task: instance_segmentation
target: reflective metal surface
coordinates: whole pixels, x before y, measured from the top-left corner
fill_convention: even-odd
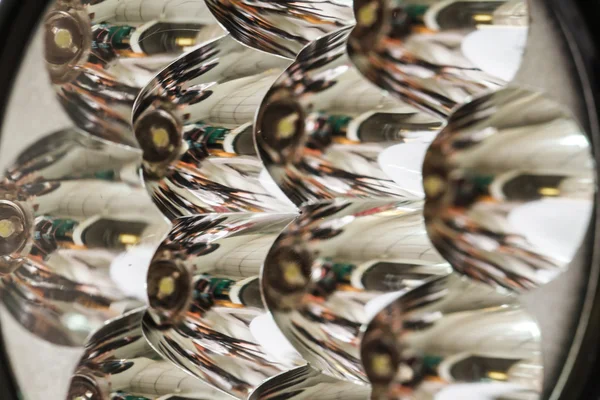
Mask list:
[[[117,400],[136,399],[185,400],[189,399],[202,400],[231,400],[231,397],[205,384],[165,361],[149,347],[142,334],[141,325],[144,309],[138,309],[109,322],[90,337],[87,341],[84,354],[72,378],[67,400]]]
[[[292,58],[306,45],[322,36],[353,24],[352,4],[351,0],[332,0],[320,1],[302,0],[298,1],[232,0],[206,0],[206,4],[221,25],[238,41],[250,47],[269,53]]]
[[[422,155],[441,126],[441,121],[424,115],[413,108],[402,104],[374,86],[360,75],[345,55],[346,41],[350,30],[344,29],[316,40],[302,50],[295,61],[268,91],[257,114],[255,129],[256,140],[262,160],[277,184],[294,203],[300,205],[306,201],[346,197],[414,197],[422,194],[420,174]]]
[[[435,246],[456,270],[477,280],[518,291],[524,291],[548,282],[565,270],[574,257],[587,230],[593,209],[593,199],[596,188],[594,163],[591,156],[588,139],[568,111],[536,92],[509,87],[500,91],[477,98],[457,110],[428,150],[423,168],[426,197],[425,214],[429,236]]]
[[[523,48],[525,44],[528,20],[526,0],[435,0],[426,2],[415,0],[355,0],[353,4],[357,22],[348,42],[348,51],[352,60],[365,77],[404,101],[435,115],[447,116],[456,105],[465,102],[471,96],[499,88],[512,78],[519,65]]]
[[[163,71],[145,88],[137,101],[133,117],[136,137],[144,154],[144,179],[154,201],[164,214],[171,218],[210,212],[265,211],[291,211],[294,207],[286,200],[279,200],[281,196],[270,180],[256,154],[252,137],[252,120],[263,95],[290,61],[265,54],[243,46],[228,36],[223,36],[180,58]]]
[[[237,213],[239,214],[213,214],[179,219],[153,258],[149,271],[147,286],[151,309],[144,321],[144,334],[155,349],[164,357],[194,375],[238,398],[245,400],[264,380],[306,363],[295,352],[280,333],[264,308],[260,293],[259,274],[267,252],[279,233],[295,216],[291,215]]]
[[[402,292],[420,285],[435,276],[448,274],[449,268],[429,243],[423,222],[421,202],[397,201],[355,201],[339,200],[329,203],[318,203],[302,208],[300,217],[287,227],[270,250],[265,263],[262,278],[263,294],[267,305],[282,332],[305,359],[315,367],[334,377],[360,383],[367,381],[360,359],[361,332],[374,314]]]
[[[370,390],[367,386],[354,384],[346,381],[341,381],[321,373],[309,366],[305,365],[291,370],[268,380],[252,393],[248,400],[268,400],[272,399],[307,400],[315,399],[324,400],[364,400],[369,398]]]
[[[9,170],[0,188],[0,268],[3,306],[24,328],[57,345],[78,346],[92,330],[111,320],[91,337],[71,383],[69,400],[265,399],[540,400],[543,371],[539,328],[512,294],[549,282],[571,262],[589,221],[595,184],[588,141],[568,113],[534,93],[502,88],[518,68],[528,20],[524,2],[516,0],[355,0],[356,28],[347,1],[149,0],[58,0],[44,21],[45,62],[58,97],[74,122],[80,129],[56,133],[27,150]]]
[[[362,361],[368,377],[373,386],[373,399],[438,399],[442,400],[459,399],[486,399],[531,400],[540,399],[543,375],[539,328],[536,323],[523,309],[514,297],[503,295],[484,285],[467,281],[454,274],[433,280],[407,292],[377,314],[364,333],[361,350]]]
[[[2,248],[3,296],[6,307],[27,329],[49,341],[63,345],[81,345],[85,337],[107,319],[119,315],[128,308],[145,300],[143,281],[148,262],[169,226],[165,219],[158,213],[140,185],[135,166],[139,154],[128,149],[87,135],[77,131],[61,131],[46,137],[22,153],[8,170],[0,186],[2,209],[0,213],[0,244]]]
[[[146,84],[165,66],[181,54],[187,52],[205,41],[224,34],[202,1],[134,0],[57,0],[47,14],[44,22],[45,36],[45,55],[48,70],[61,103],[76,125],[92,134],[120,143],[135,145],[135,139],[131,133],[130,122],[131,108],[140,89]]]

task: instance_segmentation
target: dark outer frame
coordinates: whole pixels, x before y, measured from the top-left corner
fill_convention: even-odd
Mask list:
[[[588,282],[584,282],[579,304],[580,316],[572,316],[574,337],[570,347],[562,350],[552,356],[560,361],[565,367],[546,376],[547,391],[543,397],[553,400],[587,400],[600,398],[600,382],[596,378],[600,372],[600,247],[595,238],[595,232],[600,232],[600,216],[595,212],[594,224],[588,237],[588,249],[582,258]],[[554,19],[566,44],[567,57],[571,58],[571,70],[575,75],[582,107],[576,114],[591,136],[597,168],[600,164],[600,128],[598,120],[600,113],[600,104],[596,99],[600,93],[600,39],[600,26],[597,19],[600,15],[600,2],[595,0],[529,0],[539,7],[544,7],[547,15]],[[0,115],[4,115],[13,85],[31,36],[50,0],[0,0]],[[19,395],[0,336],[0,400],[18,400]],[[600,204],[600,195],[596,194],[596,204]],[[3,117],[0,121],[0,129],[3,121]]]
[[[600,231],[600,217],[597,206],[600,202],[600,192],[596,192],[595,224],[588,237],[589,253],[585,255],[584,261],[588,263],[589,277],[587,284],[587,292],[582,297],[582,309],[572,345],[566,357],[564,371],[556,383],[560,388],[547,398],[552,400],[573,399],[589,400],[600,398],[600,382],[597,378],[600,370],[600,247],[595,233]],[[562,0],[547,0],[550,9],[560,25],[581,84],[581,94],[584,99],[589,125],[586,127],[591,137],[596,165],[596,175],[598,180],[600,164],[600,97],[600,26],[597,19],[600,15],[600,2],[593,0],[566,1]]]

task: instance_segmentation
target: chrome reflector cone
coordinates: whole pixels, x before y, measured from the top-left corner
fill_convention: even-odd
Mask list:
[[[233,398],[203,383],[160,358],[145,341],[141,331],[141,322],[144,309],[133,311],[109,322],[90,337],[86,344],[84,354],[73,376],[69,390],[68,399],[92,400],[114,400],[118,399],[173,400],[225,400]]]
[[[130,280],[135,277],[143,279],[149,260],[169,226],[162,216],[157,212],[139,182],[134,165],[140,154],[76,131],[64,131],[48,136],[20,155],[16,164],[9,168],[1,187],[2,197],[1,245],[4,249],[2,268],[4,274],[15,271],[14,276],[5,278],[4,296],[8,310],[29,329],[48,340],[64,345],[81,345],[83,338],[107,319],[119,315],[127,307],[128,299],[146,300],[142,284],[132,285]],[[27,317],[25,310],[36,310],[33,317]],[[43,314],[44,307],[51,311]]]
[[[500,294],[481,284],[462,280],[455,275],[435,279],[407,292],[377,314],[364,333],[361,350],[362,360],[366,373],[373,385],[373,399],[438,399],[445,400],[466,398],[481,399],[536,400],[540,398],[543,376],[539,328],[536,323],[523,309],[515,298]]]
[[[414,0],[355,0],[353,4],[357,22],[348,42],[348,50],[351,58],[358,68],[368,79],[410,104],[436,115],[447,116],[456,105],[464,102],[471,96],[493,89],[498,89],[514,76],[520,63],[522,47],[525,43],[528,19],[525,0],[436,0],[425,2]],[[478,29],[482,24],[486,29]]]
[[[328,33],[353,24],[352,5],[350,0],[311,1],[307,0],[294,1],[234,0],[206,0],[207,5],[220,24],[238,41],[248,46],[273,54],[293,58],[306,45],[312,41]]]
[[[281,72],[291,62],[285,59],[264,54],[240,45],[229,36],[223,36],[180,58],[163,71],[146,87],[137,101],[134,116],[135,133],[144,157],[144,178],[154,201],[165,215],[171,218],[208,212],[267,211],[289,211],[293,209],[286,201],[277,199],[278,193],[272,195],[268,178],[256,154],[252,139],[252,120],[263,95]]]
[[[77,282],[53,272],[40,263],[28,262],[9,277],[2,278],[2,301],[5,308],[23,327],[46,341],[63,346],[81,346],[91,331],[100,326],[108,319],[113,318],[134,307],[138,307],[142,304],[134,299],[128,299],[113,287],[102,286],[103,282],[94,284]]]
[[[279,332],[263,305],[260,293],[259,276],[264,257],[279,232],[293,219],[294,215],[258,214],[213,214],[178,219],[171,232],[154,257],[148,273],[149,317],[144,318],[144,333],[151,344],[159,353],[182,368],[237,398],[244,399],[265,380],[305,363],[294,351]]]
[[[61,103],[75,124],[91,133],[116,142],[135,145],[135,138],[131,135],[130,124],[131,108],[140,89],[152,79],[156,73],[179,55],[210,39],[223,34],[202,1],[175,2],[164,0],[99,0],[58,0],[47,14],[45,21],[45,52],[47,67]]]
[[[587,230],[591,216],[596,183],[588,139],[570,113],[542,95],[528,90],[510,87],[478,98],[457,109],[428,151],[423,169],[426,198],[425,215],[429,234],[435,246],[456,270],[478,280],[519,291],[529,289],[548,282],[564,271],[574,257]]]
[[[291,370],[268,380],[252,393],[249,400],[273,400],[277,399],[302,400],[318,399],[323,400],[364,400],[369,398],[370,392],[370,388],[363,385],[358,385],[345,381],[341,381],[320,373],[308,365],[305,365]]]
[[[339,197],[414,197],[421,194],[420,164],[426,148],[441,125],[441,121],[423,115],[411,107],[403,105],[366,81],[351,64],[345,54],[346,41],[349,31],[345,29],[328,35],[313,42],[302,50],[295,61],[277,81],[266,95],[257,115],[255,126],[257,143],[262,160],[273,178],[288,197],[298,205],[306,201],[329,199]],[[401,161],[403,168],[396,168]]]
[[[302,214],[279,237],[268,254],[263,271],[262,284],[265,300],[278,326],[294,347],[315,367],[335,377],[361,383],[367,380],[360,361],[361,332],[374,314],[403,291],[419,285],[435,276],[448,274],[449,268],[429,243],[423,222],[421,202],[381,201],[336,201],[329,203],[318,203],[302,208]]]

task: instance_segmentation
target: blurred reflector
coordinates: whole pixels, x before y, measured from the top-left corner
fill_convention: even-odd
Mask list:
[[[446,117],[455,106],[468,100],[472,96],[505,86],[505,81],[479,68],[470,51],[471,58],[465,57],[463,43],[469,39],[470,34],[490,27],[507,26],[514,30],[523,30],[527,20],[525,1],[481,0],[437,0],[425,2],[414,0],[355,0],[353,4],[357,22],[348,41],[348,51],[352,60],[361,72],[371,81],[404,101],[432,114]],[[496,51],[516,48],[515,53],[520,54],[522,41],[515,37],[515,43],[498,47]],[[485,47],[495,48],[494,42],[487,41]],[[520,2],[522,7],[502,7]],[[515,65],[520,63],[520,56],[513,57]],[[516,71],[516,67],[509,65],[511,71]]]
[[[543,376],[539,327],[512,296],[503,295],[480,283],[470,282],[454,275],[436,279],[409,291],[378,313],[365,331],[361,349],[362,361],[368,377],[373,386],[373,398],[423,400],[427,399],[488,398],[519,400],[540,400]]]
[[[68,395],[68,400],[114,400],[118,399],[173,400],[231,400],[231,397],[207,385],[160,358],[145,341],[141,331],[141,320],[144,313],[143,309],[138,309],[110,321],[88,339],[83,356],[72,378]]]
[[[249,0],[206,0],[206,4],[222,26],[237,40],[246,45],[268,53],[292,58],[306,45],[322,36],[353,24],[352,3],[348,0],[310,1],[305,0],[297,1],[285,1],[277,2],[261,0],[257,1]]]
[[[144,258],[143,253],[153,253],[170,226],[147,197],[136,173],[136,162],[139,158],[139,153],[118,145],[95,138],[78,131],[62,131],[45,137],[18,156],[16,163],[10,167],[0,186],[0,247],[3,251],[2,273],[15,273],[4,278],[3,298],[8,309],[25,327],[46,340],[63,345],[81,345],[84,338],[107,319],[120,315],[124,310],[145,300],[145,297],[134,298],[144,283],[119,280],[128,276],[118,271],[146,271],[149,257]],[[137,255],[126,264],[121,263],[122,259],[133,252]]]
[[[550,281],[567,268],[579,247],[588,228],[596,185],[589,141],[568,111],[540,93],[509,87],[497,92],[479,97],[457,109],[429,149],[424,164],[424,185],[426,196],[425,215],[429,234],[434,245],[456,270],[477,280],[519,291],[527,290]]]

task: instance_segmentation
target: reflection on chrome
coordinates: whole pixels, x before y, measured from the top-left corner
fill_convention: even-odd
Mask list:
[[[238,214],[213,214],[182,218],[175,221],[174,227],[156,253],[149,269],[147,286],[151,309],[144,321],[144,334],[155,349],[163,356],[190,373],[236,397],[244,399],[265,380],[305,363],[294,351],[279,332],[264,308],[260,293],[259,276],[261,267],[267,252],[280,231],[294,218],[295,214]]]
[[[337,200],[332,202],[317,203],[302,208],[302,214],[284,230],[272,247],[265,261],[262,279],[263,296],[281,331],[306,360],[316,368],[337,378],[364,384],[366,377],[361,365],[359,351],[361,331],[375,313],[403,291],[420,285],[434,276],[447,274],[450,269],[433,248],[427,237],[422,214],[422,202]]]
[[[365,400],[369,398],[370,390],[367,386],[354,384],[346,381],[341,381],[321,373],[309,366],[305,365],[291,370],[268,380],[252,393],[248,400],[277,400],[281,399],[290,400]]]
[[[64,346],[81,346],[91,331],[100,326],[108,319],[116,317],[128,309],[141,305],[141,302],[134,299],[127,299],[111,286],[106,287],[101,284],[80,283],[55,273],[40,263],[29,261],[11,275],[2,278],[1,297],[3,304],[13,317],[26,329],[49,342]]]
[[[87,341],[84,354],[72,377],[67,400],[169,400],[231,400],[231,397],[207,385],[164,360],[149,347],[142,334],[141,323],[144,313],[144,309],[137,309],[111,321],[93,334]]]
[[[14,274],[5,278],[3,296],[9,311],[31,331],[52,342],[71,345],[80,345],[83,338],[107,319],[118,315],[129,306],[145,300],[143,281],[148,262],[169,226],[165,219],[159,214],[140,185],[135,164],[139,154],[121,146],[75,131],[62,131],[46,137],[29,148],[18,157],[16,164],[9,168],[5,178],[0,184],[0,249],[2,251],[1,274]]]
[[[263,0],[206,0],[206,4],[218,21],[235,39],[248,46],[270,53],[293,58],[305,46],[311,41],[331,32],[353,24],[352,2],[348,0],[313,1],[309,0],[275,2]]]
[[[420,114],[414,109],[400,103],[364,79],[350,63],[345,53],[345,45],[349,30],[345,29],[316,40],[302,50],[295,61],[277,81],[265,96],[255,123],[257,144],[263,162],[278,185],[295,204],[300,205],[306,201],[329,199],[340,197],[413,197],[420,192],[420,172],[422,158],[409,153],[423,153],[441,126],[441,121]],[[389,167],[390,156],[396,164],[399,157],[403,162],[402,168]]]
[[[493,289],[479,283],[470,281],[453,274],[428,282],[404,294],[377,314],[365,331],[361,348],[362,362],[371,383],[374,399],[452,400],[465,398],[523,400],[537,400],[541,398],[543,371],[541,360],[540,334],[537,324],[523,309],[514,297],[503,295]]]
[[[434,245],[456,270],[477,280],[519,291],[530,289],[553,279],[570,264],[586,232],[592,212],[595,189],[594,166],[588,139],[568,110],[538,93],[511,87],[480,97],[458,109],[428,150],[423,168],[426,197],[425,214],[428,232]]]
[[[131,109],[138,92],[160,70],[179,55],[210,39],[222,35],[222,31],[202,1],[132,0],[58,0],[47,13],[44,23],[45,53],[47,68],[61,103],[76,125],[92,134],[120,143],[136,145],[130,127]]]
[[[437,0],[426,2],[415,0],[355,0],[353,4],[357,22],[348,42],[348,51],[352,60],[358,68],[369,80],[410,104],[436,115],[447,116],[454,107],[474,95],[501,87],[517,71],[526,37],[527,12],[525,0]]]
[[[289,211],[294,209],[289,203],[278,199],[279,193],[271,191],[267,175],[261,173],[264,169],[256,154],[252,134],[252,120],[264,94],[290,61],[262,53],[239,44],[229,36],[223,36],[183,56],[158,75],[141,93],[134,110],[134,130],[144,157],[144,176],[148,189],[157,205],[168,218],[212,212],[265,211]]]

